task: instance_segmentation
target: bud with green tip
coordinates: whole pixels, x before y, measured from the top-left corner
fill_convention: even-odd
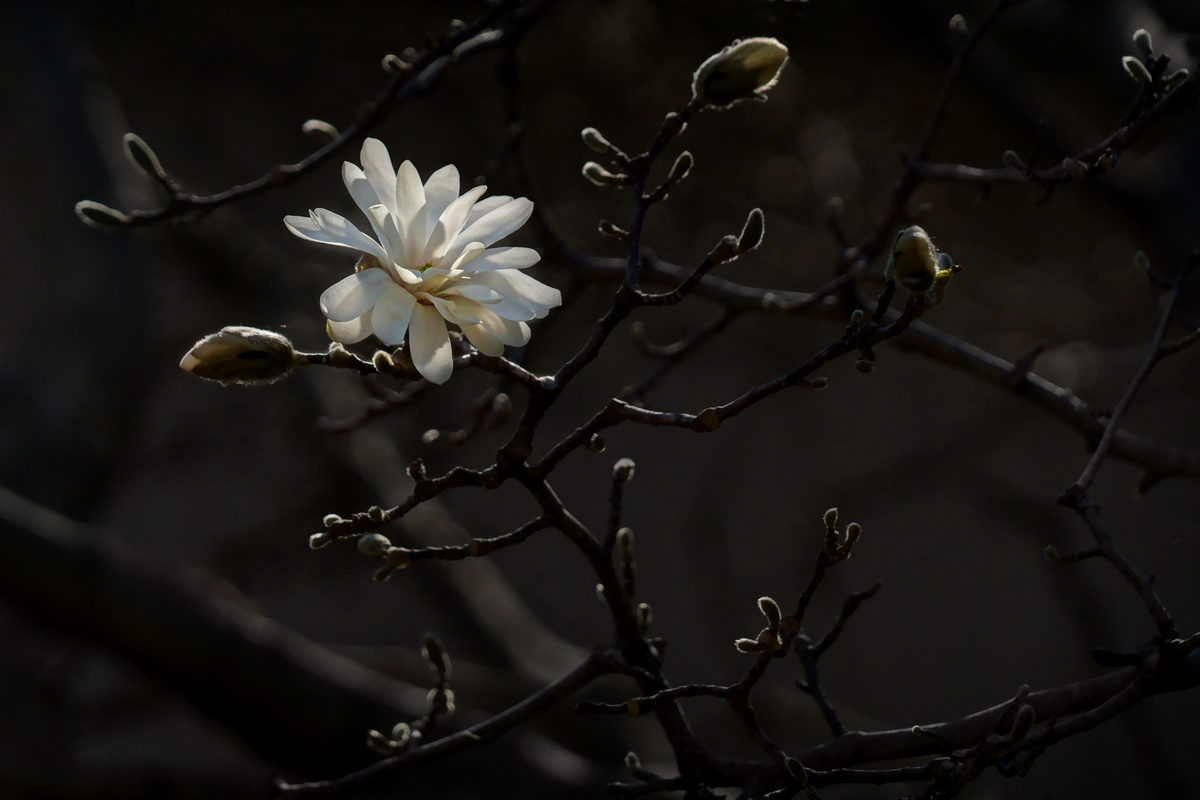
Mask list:
[[[297,364],[298,357],[289,339],[277,333],[250,327],[232,326],[200,339],[181,360],[179,367],[200,377],[227,385],[233,383],[252,385],[271,383],[281,378]]]
[[[932,286],[938,271],[938,254],[933,242],[923,228],[916,226],[911,226],[898,234],[885,269],[885,278],[895,280],[911,292],[923,292]]]
[[[738,102],[761,97],[775,85],[788,56],[788,49],[775,38],[757,37],[735,42],[703,62],[693,77],[693,105],[729,108]]]

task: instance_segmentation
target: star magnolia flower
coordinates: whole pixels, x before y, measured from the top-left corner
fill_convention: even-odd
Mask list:
[[[459,173],[452,164],[435,171],[424,184],[410,160],[394,170],[384,143],[372,138],[365,141],[361,153],[362,168],[346,161],[342,177],[353,199],[369,220],[376,238],[366,235],[344,217],[324,209],[311,210],[309,217],[289,216],[283,221],[295,236],[311,241],[350,248],[362,253],[355,273],[329,287],[320,298],[320,308],[328,319],[328,331],[335,341],[353,344],[373,334],[388,345],[401,345],[408,334],[412,360],[426,380],[443,384],[453,373],[453,360],[446,322],[454,323],[480,352],[499,357],[506,346],[523,346],[529,338],[528,320],[543,317],[562,302],[560,292],[521,273],[541,259],[535,249],[490,246],[520,228],[530,217],[534,204],[527,199],[498,196],[480,200],[487,187],[478,186],[459,196]]]

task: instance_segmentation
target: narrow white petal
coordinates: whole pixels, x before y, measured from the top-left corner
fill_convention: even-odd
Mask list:
[[[453,264],[450,271],[458,271],[463,269],[470,262],[483,253],[485,249],[483,245],[479,243],[471,243],[466,246]]]
[[[397,226],[404,240],[405,250],[405,265],[410,267],[418,266],[428,238],[427,214],[425,210],[426,200],[419,174],[412,162],[407,160],[401,164],[397,173],[395,186]]]
[[[371,313],[368,312],[348,322],[338,322],[331,320],[327,320],[327,331],[333,340],[345,344],[352,344],[363,340],[372,335],[373,331],[371,324]]]
[[[363,213],[367,214],[369,207],[383,203],[374,188],[366,177],[362,169],[351,162],[344,162],[342,170],[343,181],[352,198]]]
[[[319,208],[311,212],[312,220],[327,238],[315,240],[346,247],[371,254],[382,260],[388,260],[386,251],[379,243],[362,232],[348,220],[338,214]]]
[[[519,229],[531,216],[534,204],[526,198],[517,198],[490,212],[468,226],[457,236],[447,255],[451,259],[455,258],[467,243],[477,241],[489,246]]]
[[[374,227],[379,233],[388,257],[386,264],[400,264],[403,259],[403,241],[394,220],[384,205],[378,204],[369,208],[367,213]]]
[[[431,220],[438,220],[449,205],[459,197],[460,187],[460,177],[457,168],[453,165],[447,165],[436,171],[431,175],[424,185],[424,191],[427,208],[427,218]]]
[[[399,345],[403,343],[416,301],[410,292],[392,282],[384,290],[375,305],[371,317],[371,326],[377,336],[385,343],[391,345]]]
[[[512,196],[498,195],[482,199],[476,203],[467,219],[464,227],[469,226],[488,213],[501,207],[513,199]]]
[[[312,218],[289,215],[284,218],[285,225],[295,236],[310,241],[342,247],[351,247],[347,243],[321,229]],[[378,257],[378,253],[373,249],[364,250],[357,247],[353,247],[361,252],[368,252]],[[376,247],[382,252],[381,247],[376,243]]]
[[[504,352],[504,344],[491,334],[481,325],[468,325],[461,326],[463,332],[472,345],[485,355],[497,357],[502,356]]]
[[[521,299],[532,307],[551,308],[561,305],[562,299],[560,290],[540,282],[526,274],[514,269],[492,271],[479,277],[479,281],[505,295],[501,285],[508,285]]]
[[[469,266],[461,267],[468,272],[481,272],[502,269],[524,269],[537,264],[540,260],[540,254],[532,248],[520,247],[501,247],[485,249],[481,255],[470,262]]]
[[[320,308],[327,318],[335,322],[347,323],[362,315],[372,307],[387,285],[392,283],[388,274],[382,269],[370,268],[348,276],[327,289],[320,297]]]
[[[477,186],[450,204],[437,222],[429,238],[421,260],[439,264],[454,240],[459,234],[472,206],[486,191],[487,186]]]
[[[480,314],[482,323],[486,330],[506,345],[517,347],[523,346],[530,340],[530,327],[524,322],[505,319],[495,315],[485,314]]]
[[[442,384],[451,377],[453,370],[453,357],[448,332],[445,321],[437,309],[433,305],[416,304],[411,321],[409,337],[411,354],[415,365],[423,377],[435,384]]]
[[[459,282],[441,292],[441,296],[460,296],[477,302],[486,303],[498,302],[502,299],[498,292],[482,284]]]
[[[477,310],[480,306],[476,302],[458,297],[439,297],[430,295],[428,299],[446,320],[460,326],[480,323],[480,316]]]
[[[393,167],[387,148],[379,139],[369,138],[364,141],[360,156],[363,172],[376,193],[378,200],[391,210],[395,209],[395,189],[396,171]]]

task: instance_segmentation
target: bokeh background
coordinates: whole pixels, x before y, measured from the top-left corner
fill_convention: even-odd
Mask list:
[[[403,466],[420,455],[437,474],[456,464],[486,466],[506,431],[482,432],[456,448],[421,444],[424,430],[460,428],[489,378],[465,373],[406,408],[345,435],[322,431],[319,419],[354,417],[369,400],[360,378],[310,368],[268,388],[227,388],[199,381],[175,365],[194,340],[230,323],[282,329],[306,350],[327,344],[316,297],[350,266],[344,255],[295,240],[280,219],[316,206],[354,212],[333,164],[289,188],[223,209],[195,223],[117,234],[83,227],[71,210],[79,198],[144,209],[162,200],[121,154],[121,134],[136,131],[191,190],[221,190],[314,149],[299,124],[313,116],[343,126],[386,79],[378,61],[481,11],[482,2],[6,2],[0,34],[0,294],[0,480],[7,538],[20,520],[62,544],[0,568],[0,794],[13,798],[267,797],[272,775],[327,777],[370,758],[361,733],[420,708],[431,675],[418,656],[421,632],[436,631],[455,660],[459,713],[467,722],[504,707],[567,668],[611,632],[584,561],[552,531],[483,563],[421,564],[376,585],[371,563],[348,545],[312,552],[306,542],[324,514],[397,503],[410,489]],[[1078,434],[1012,394],[888,345],[870,377],[837,362],[824,393],[782,393],[710,435],[628,426],[609,433],[606,453],[576,453],[556,474],[555,489],[585,523],[602,526],[612,461],[636,459],[624,520],[637,532],[639,588],[669,646],[672,681],[734,682],[747,662],[730,644],[761,627],[755,597],[793,598],[807,578],[830,505],[866,529],[852,560],[834,570],[810,612],[810,630],[828,625],[846,592],[885,582],[824,662],[824,682],[850,728],[879,729],[938,721],[1004,701],[1023,682],[1040,689],[1098,674],[1091,646],[1136,647],[1152,630],[1134,594],[1101,563],[1055,569],[1040,556],[1044,545],[1081,546],[1087,531],[1054,501],[1088,457]],[[667,260],[690,265],[758,205],[768,216],[764,247],[718,273],[741,283],[809,291],[831,278],[836,245],[825,227],[825,200],[842,196],[852,238],[882,211],[904,147],[917,137],[951,54],[950,14],[980,15],[978,0],[723,2],[560,0],[520,45],[521,112],[530,189],[556,231],[577,249],[618,256],[594,224],[627,215],[627,197],[584,182],[578,130],[592,124],[629,151],[647,144],[665,112],[687,100],[691,70],[736,36],[777,35],[793,55],[769,102],[698,117],[678,143],[697,157],[692,175],[649,220],[646,243]],[[913,200],[932,204],[922,223],[966,270],[927,321],[1009,360],[1045,340],[1033,370],[1102,407],[1116,402],[1155,325],[1158,295],[1130,265],[1138,248],[1169,274],[1200,241],[1200,115],[1164,123],[1105,176],[1058,193],[1043,206],[1029,187],[925,186]],[[1031,0],[1005,15],[967,68],[932,157],[998,167],[1005,148],[1028,153],[1040,118],[1054,159],[1104,137],[1135,91],[1119,64],[1138,26],[1184,66],[1187,35],[1200,32],[1200,13],[1190,0]],[[671,775],[667,750],[652,721],[573,720],[565,708],[499,744],[372,788],[364,797],[595,797],[629,748]],[[967,798],[1200,797],[1200,695],[1159,695],[1097,730],[1054,747],[1024,780],[980,779]],[[1136,501],[1134,468],[1110,459],[1094,492],[1131,559],[1149,573],[1185,631],[1200,627],[1200,495],[1194,482],[1171,479]],[[466,178],[487,174],[507,125],[495,54],[466,63],[435,92],[400,109],[375,134],[423,173],[454,162]],[[837,335],[839,322],[745,315],[667,378],[650,405],[693,412],[781,373]],[[519,489],[447,494],[387,533],[404,542],[452,542],[504,533],[535,514]],[[1167,441],[1200,448],[1200,349],[1162,364],[1134,408],[1128,427]],[[622,329],[546,422],[542,448],[653,367]],[[277,714],[205,684],[232,644],[186,615],[200,607],[310,665],[308,684],[273,662],[237,661]],[[767,729],[790,749],[822,741],[824,726],[787,662],[773,669],[756,702]],[[552,323],[530,358],[533,368],[552,369],[582,342],[612,288],[592,285]],[[688,708],[705,742],[727,754],[756,755],[721,705],[700,699]],[[652,342],[672,342],[713,317],[717,307],[696,298],[671,311],[640,314]],[[566,287],[567,266],[548,258],[538,277]],[[894,797],[895,788],[829,791],[829,797]],[[112,580],[127,604],[106,606],[95,581]],[[490,176],[495,192],[512,192],[511,169]],[[615,679],[593,694],[620,698],[631,686]]]

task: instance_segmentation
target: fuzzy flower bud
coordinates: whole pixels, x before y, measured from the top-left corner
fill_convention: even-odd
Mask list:
[[[762,96],[775,85],[788,56],[788,49],[775,38],[757,37],[736,42],[703,62],[693,77],[693,104],[729,107],[738,102]]]
[[[333,540],[333,536],[326,532],[319,532],[309,537],[309,547],[314,550],[320,549],[330,544]]]
[[[589,181],[598,186],[623,186],[627,184],[629,180],[628,175],[612,173],[596,162],[587,162],[582,169],[582,173]]]
[[[1132,41],[1142,55],[1147,59],[1153,58],[1153,45],[1151,35],[1145,28],[1136,30],[1132,37]]]
[[[296,363],[296,354],[289,339],[274,332],[248,327],[225,327],[221,331],[204,337],[193,346],[180,362],[181,368],[203,378],[223,383],[258,384],[270,383],[284,376]]]
[[[912,226],[900,232],[897,237],[885,271],[885,277],[896,281],[912,292],[923,292],[933,285],[938,270],[937,251],[927,233],[920,226]]]
[[[969,29],[963,14],[954,14],[949,21],[949,29],[956,35],[964,38],[969,35]]]
[[[145,141],[135,134],[131,133],[126,133],[123,138],[123,149],[128,159],[149,177],[159,180],[167,180],[167,175],[155,153]]]
[[[742,254],[758,247],[762,242],[765,230],[765,219],[761,208],[756,208],[751,211],[737,240],[737,254]]]
[[[621,458],[614,464],[613,471],[613,480],[623,482],[627,482],[632,479],[635,469],[635,463],[632,459],[626,458]]]
[[[384,555],[391,546],[391,541],[381,534],[375,533],[371,533],[365,535],[360,538],[357,544],[357,548],[362,554],[374,557]]]
[[[131,220],[128,216],[117,210],[94,201],[86,200],[77,203],[75,207],[76,214],[82,221],[93,227],[108,228],[123,227],[129,224]]]
[[[1009,168],[1017,172],[1024,174],[1028,172],[1028,167],[1018,154],[1012,150],[1005,150],[1002,156],[1004,162]]]
[[[768,596],[763,596],[758,599],[758,606],[760,610],[766,618],[770,627],[775,628],[779,626],[782,615],[780,608],[775,600]]]
[[[588,149],[601,154],[606,154],[610,152],[614,149],[610,142],[594,127],[586,127],[581,132],[581,138],[583,143]]]
[[[824,513],[823,520],[827,529],[832,529],[836,526],[838,518],[838,508],[834,507],[829,509]]]
[[[1125,56],[1122,60],[1123,67],[1128,74],[1141,85],[1150,87],[1153,83],[1153,78],[1144,63],[1135,57],[1131,56]]]
[[[302,132],[308,135],[324,138],[331,141],[337,138],[340,134],[336,127],[325,121],[318,119],[309,119],[301,125]]]
[[[681,181],[687,176],[694,164],[694,158],[689,151],[683,151],[677,158],[673,164],[665,183],[669,187],[673,187]]]

